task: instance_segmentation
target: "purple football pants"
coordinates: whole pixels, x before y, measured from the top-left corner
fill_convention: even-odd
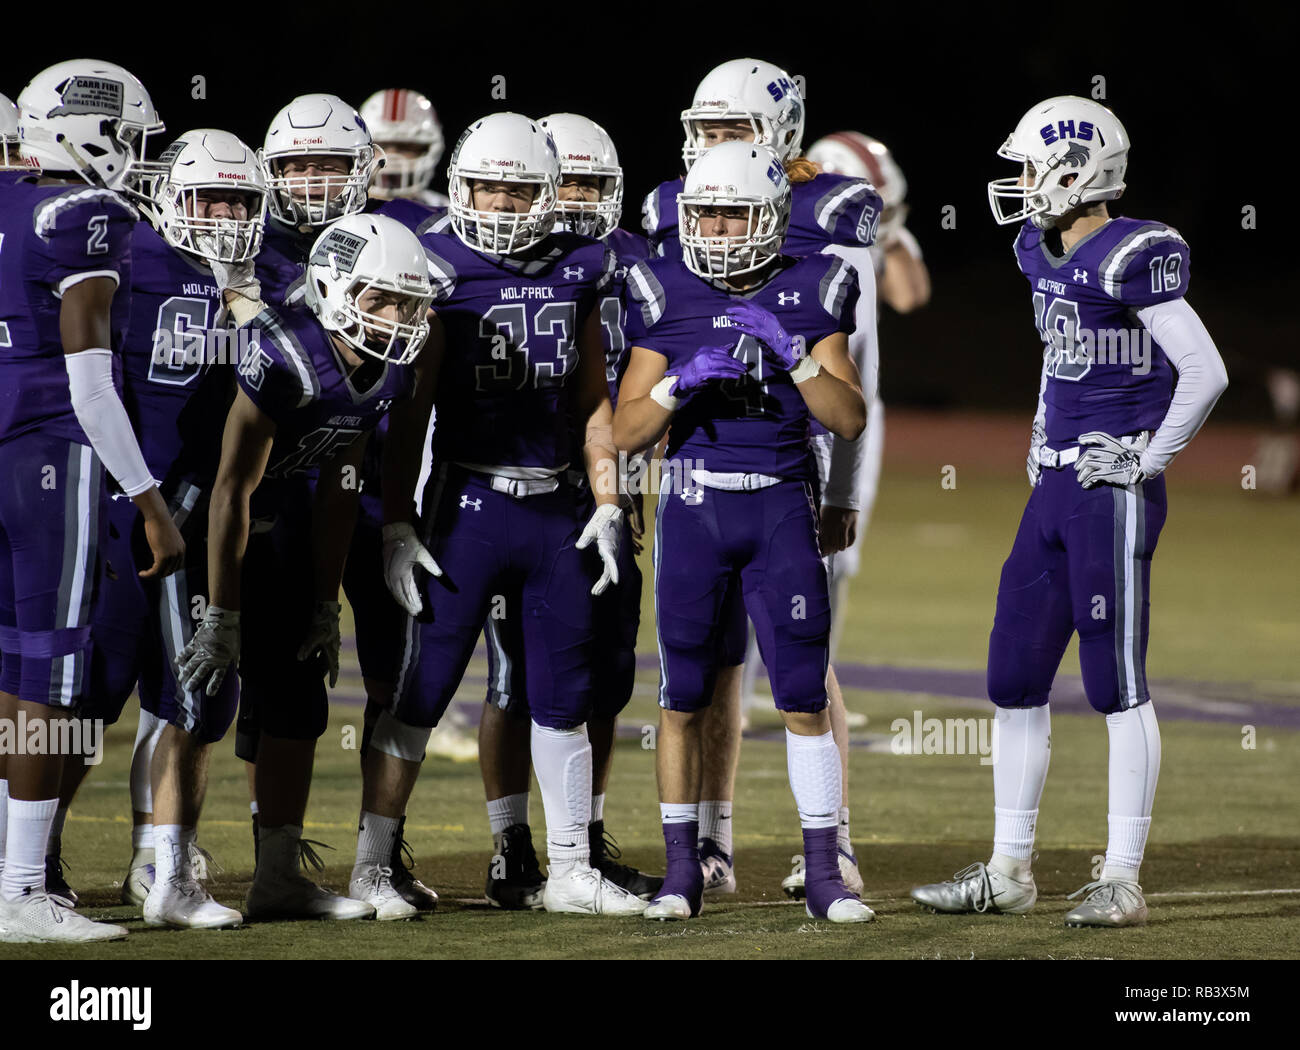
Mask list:
[[[588,518],[589,500],[583,491],[563,482],[554,492],[518,497],[491,489],[490,478],[453,465],[441,467],[426,514],[425,543],[445,575],[434,579],[421,571],[424,609],[418,618],[407,618],[393,715],[410,726],[435,727],[461,683],[480,633],[494,611],[518,622],[531,719],[547,728],[569,729],[587,722],[592,702],[593,603],[590,590],[602,571],[595,543],[582,552],[574,547]]]
[[[736,607],[730,596],[739,588],[768,672],[778,710],[816,713],[826,706],[830,609],[826,571],[819,552],[813,488],[808,482],[785,481],[767,488],[750,491],[732,491],[694,486],[679,492],[661,490],[657,511],[654,553],[656,612],[660,666],[659,706],[673,710],[694,711],[710,704],[726,631],[734,625],[728,611]]]
[[[1144,667],[1149,625],[1149,586],[1151,559],[1167,513],[1164,476],[1128,488],[1101,484],[1087,491],[1078,483],[1072,465],[1061,469],[1045,468],[1025,508],[1011,553],[1003,566],[989,648],[987,684],[990,699],[1000,707],[1029,707],[1047,704],[1051,684],[1073,632],[1079,632],[1081,669],[1088,701],[1098,712],[1109,713],[1134,707],[1150,699]]]

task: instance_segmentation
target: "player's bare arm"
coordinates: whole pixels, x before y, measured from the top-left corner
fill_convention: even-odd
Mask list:
[[[210,502],[209,517],[209,569],[211,592],[210,603],[226,610],[238,610],[240,606],[240,587],[243,559],[249,533],[250,499],[265,473],[276,430],[276,424],[239,389],[228,415],[222,441],[222,455]]]
[[[650,395],[665,377],[668,359],[658,352],[642,347],[632,347],[629,353],[629,362],[620,387],[618,407],[614,414],[613,431],[615,445],[621,450],[630,452],[656,444],[667,432],[674,411],[662,401],[656,400]]]
[[[415,363],[416,383],[412,397],[394,404],[389,413],[389,424],[382,455],[383,514],[385,523],[410,522],[414,516],[413,502],[424,444],[445,347],[445,330],[435,314],[431,313],[429,334]]]
[[[72,284],[63,294],[60,311],[60,332],[65,354],[69,358],[89,352],[91,356],[76,358],[74,392],[84,387],[92,401],[83,426],[109,471],[120,462],[119,470],[149,476],[128,419],[112,385],[110,317],[117,281],[107,277],[94,277]],[[153,556],[153,564],[138,574],[144,578],[170,575],[183,565],[185,544],[156,485],[150,485],[142,490],[129,493],[143,516],[146,537]],[[128,489],[138,488],[122,478],[117,479]]]
[[[340,451],[320,467],[312,511],[312,542],[316,601],[337,603],[347,556],[356,522],[359,504],[361,463],[372,436],[368,432]]]
[[[848,335],[838,331],[816,343],[809,356],[821,366],[820,371],[796,386],[812,415],[836,436],[852,441],[860,436],[866,425],[866,407],[858,369],[848,352]]]
[[[598,506],[619,504],[618,486],[608,481],[618,478],[617,449],[612,436],[613,413],[605,375],[604,353],[598,314],[593,309],[583,321],[578,340],[579,364],[578,410],[580,419],[585,419],[584,457],[586,470]]]

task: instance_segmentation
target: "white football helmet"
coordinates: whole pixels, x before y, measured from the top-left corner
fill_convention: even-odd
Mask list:
[[[369,192],[370,196],[385,200],[397,197],[414,197],[429,188],[445,145],[443,130],[430,100],[418,92],[406,89],[387,89],[373,94],[360,106],[360,114],[367,126],[375,143],[382,149],[390,145],[412,145],[424,147],[424,151],[413,159],[385,151],[383,170],[375,174]]]
[[[678,225],[685,266],[704,278],[727,278],[759,270],[778,254],[790,220],[791,188],[782,164],[771,147],[744,142],[724,142],[704,152],[687,173],[683,190],[678,196]],[[737,237],[710,237],[700,234],[700,208],[707,207],[744,207],[748,209],[748,234]]]
[[[163,153],[168,162],[168,172],[153,183],[154,203],[149,220],[170,245],[200,258],[228,264],[242,262],[256,256],[261,246],[267,208],[267,189],[262,169],[253,150],[231,133],[210,129],[198,129],[184,134]],[[200,218],[198,196],[203,189],[245,193],[247,218]]]
[[[692,105],[680,114],[686,137],[682,153],[687,171],[707,148],[701,124],[707,121],[748,121],[753,130],[754,142],[770,146],[782,163],[798,156],[801,147],[805,115],[801,94],[793,78],[772,63],[751,59],[738,59],[723,63],[707,74],[697,87]]]
[[[883,208],[876,239],[879,244],[886,244],[904,223],[907,215],[906,195],[907,185],[904,175],[888,147],[877,139],[855,131],[841,131],[821,138],[810,147],[805,156],[827,172],[861,178],[871,183],[882,198]]]
[[[989,204],[998,225],[1021,222],[1028,217],[1040,229],[1050,228],[1060,216],[1085,203],[1117,199],[1123,193],[1129,141],[1126,131],[1111,110],[1090,99],[1074,96],[1057,96],[1040,103],[1026,113],[999,150],[997,155],[1024,165],[1021,176],[993,180],[988,183]],[[1068,175],[1077,176],[1068,186],[1061,184]]]
[[[90,184],[115,189],[129,189],[128,176],[145,155],[148,136],[165,130],[149,95],[139,80],[118,64],[80,58],[58,63],[37,74],[18,97],[19,133],[23,158],[30,158],[48,174],[75,174]]]
[[[413,362],[429,332],[427,313],[434,293],[429,274],[427,257],[416,235],[402,223],[385,215],[358,213],[342,217],[324,230],[314,243],[306,268],[305,299],[325,329],[336,334],[354,349],[382,361],[403,365]],[[397,317],[393,320],[363,309],[360,301],[372,290],[387,293],[397,301]]]
[[[292,226],[323,226],[340,216],[360,211],[367,202],[367,189],[376,166],[380,164],[368,127],[357,111],[337,96],[329,94],[307,94],[294,99],[278,113],[269,126],[263,148],[258,152],[269,193],[269,212],[278,220]],[[347,174],[285,177],[282,166],[289,158],[306,155],[336,155],[348,159],[349,167]]]
[[[452,153],[448,171],[451,226],[467,247],[490,254],[509,255],[538,244],[552,231],[556,217],[556,195],[559,178],[559,159],[554,138],[534,120],[516,113],[502,111],[476,121],[465,131]],[[471,182],[524,182],[537,187],[529,211],[520,213],[475,210]]]
[[[558,221],[566,229],[579,234],[599,239],[617,227],[621,216],[624,184],[623,171],[612,139],[602,127],[586,117],[569,113],[557,113],[543,118],[537,123],[553,136],[558,151],[561,180],[566,175],[594,175],[600,179],[599,196],[595,202],[557,200]]]
[[[18,108],[7,96],[0,95],[0,170],[26,170],[39,171],[38,165],[34,159],[28,160],[21,157],[20,148],[20,139],[18,131]]]

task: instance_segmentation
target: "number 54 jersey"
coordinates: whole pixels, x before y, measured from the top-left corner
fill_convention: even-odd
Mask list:
[[[571,460],[570,416],[578,362],[577,337],[614,270],[613,254],[600,242],[571,233],[553,233],[529,253],[511,257],[492,256],[469,249],[450,230],[449,222],[444,217],[422,227],[421,241],[429,258],[431,278],[436,289],[434,307],[446,333],[446,350],[437,383],[436,420],[433,443],[435,461],[559,469]]]
[[[1187,244],[1175,230],[1162,223],[1115,217],[1075,244],[1067,253],[1057,255],[1042,232],[1027,221],[1015,241],[1016,262],[1031,284],[1035,321],[1044,344],[1046,439],[1053,444],[1070,443],[1084,432],[1101,431],[1117,436],[1158,428],[1171,402],[1173,370],[1164,353],[1137,317],[1138,310],[1184,296],[1189,279],[1190,253]]]

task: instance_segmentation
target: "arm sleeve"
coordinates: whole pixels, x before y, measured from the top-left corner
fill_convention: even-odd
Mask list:
[[[113,385],[111,351],[102,347],[65,355],[72,405],[78,421],[104,466],[117,480],[126,496],[133,497],[156,486],[143,457],[124,406]]]
[[[1226,369],[1214,342],[1198,316],[1184,299],[1180,298],[1138,310],[1138,316],[1177,371],[1177,380],[1169,410],[1141,456],[1142,469],[1149,478],[1162,472],[1179,452],[1187,446],[1203,424],[1228,383]]]
[[[857,365],[861,376],[863,394],[869,414],[874,411],[878,396],[879,355],[877,337],[875,275],[869,248],[852,246],[829,245],[825,252],[841,257],[856,270],[858,294],[854,308],[854,327],[848,338],[850,355]],[[864,466],[868,460],[868,442],[872,429],[869,425],[855,441],[848,441],[837,436],[832,437],[831,458],[823,501],[827,505],[852,510],[861,510]]]

